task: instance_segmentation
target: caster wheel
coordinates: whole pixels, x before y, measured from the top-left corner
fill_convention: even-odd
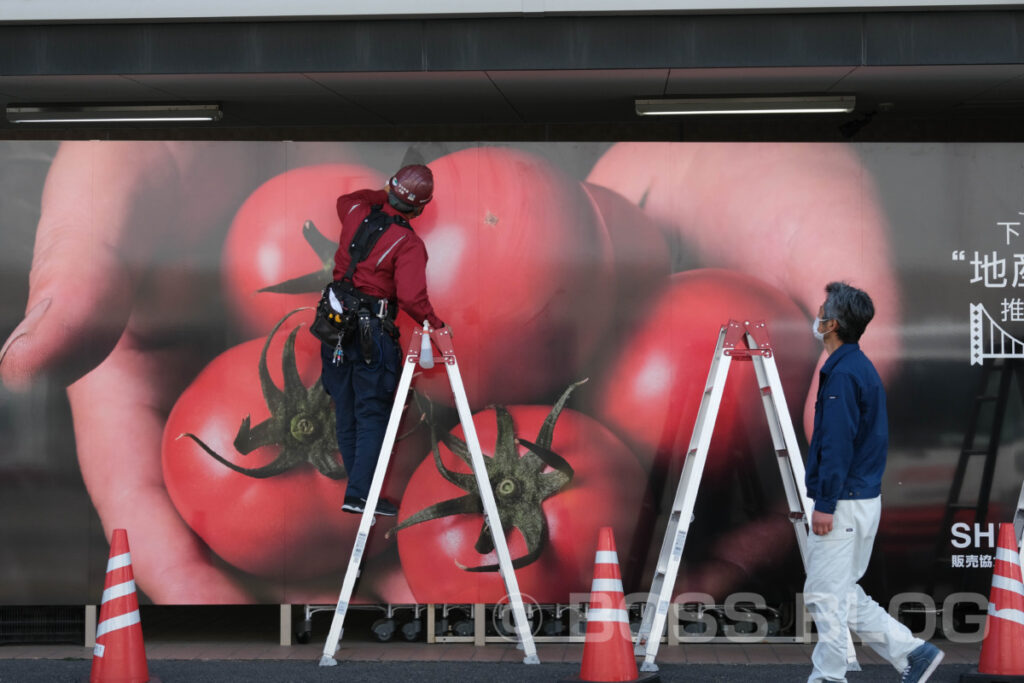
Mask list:
[[[566,632],[567,628],[564,622],[560,618],[556,619],[552,613],[546,620],[545,620],[542,627],[542,631],[545,636],[559,636]]]
[[[380,642],[388,642],[393,638],[396,628],[395,619],[384,618],[376,621],[372,624],[371,629],[373,633]]]
[[[402,625],[401,630],[403,638],[407,641],[413,642],[419,639],[423,630],[423,625],[421,621],[417,619],[414,619]]]
[[[454,635],[466,637],[467,636],[474,636],[474,622],[471,620],[466,619],[455,622],[452,628]]]

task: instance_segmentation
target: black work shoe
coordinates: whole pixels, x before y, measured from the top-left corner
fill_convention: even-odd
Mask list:
[[[346,496],[342,508],[343,511],[357,514],[363,513],[365,509],[366,499],[352,496]]]
[[[362,514],[365,509],[367,501],[365,498],[346,496],[342,508],[343,511],[358,514]],[[384,499],[379,499],[377,507],[374,513],[375,515],[392,517],[397,516],[398,510],[394,504]]]
[[[375,513],[377,515],[391,517],[397,516],[398,510],[394,504],[385,499],[379,499]]]

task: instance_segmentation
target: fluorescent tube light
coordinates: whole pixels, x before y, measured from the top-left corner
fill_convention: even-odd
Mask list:
[[[715,115],[738,114],[784,114],[807,113],[847,113],[853,111],[855,104],[855,96],[793,96],[791,97],[758,97],[637,99],[635,103],[636,113],[641,116],[658,115]]]
[[[11,104],[6,107],[7,122],[24,124],[49,123],[125,123],[148,122],[207,122],[220,120],[222,116],[220,106],[215,104],[154,104],[140,105],[118,104],[90,105],[69,105],[63,104],[43,105]]]

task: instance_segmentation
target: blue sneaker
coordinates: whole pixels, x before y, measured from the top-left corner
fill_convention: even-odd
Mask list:
[[[926,642],[919,646],[908,655],[908,665],[901,674],[901,683],[925,683],[935,671],[944,657],[944,653],[932,644]]]

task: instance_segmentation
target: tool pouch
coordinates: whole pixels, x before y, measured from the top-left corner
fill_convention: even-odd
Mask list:
[[[331,289],[340,283],[332,282],[324,288],[317,306],[315,319],[309,331],[322,342],[337,349],[350,339],[358,326],[357,314],[346,306],[340,312],[333,306],[330,299]],[[344,301],[336,293],[335,301]]]

